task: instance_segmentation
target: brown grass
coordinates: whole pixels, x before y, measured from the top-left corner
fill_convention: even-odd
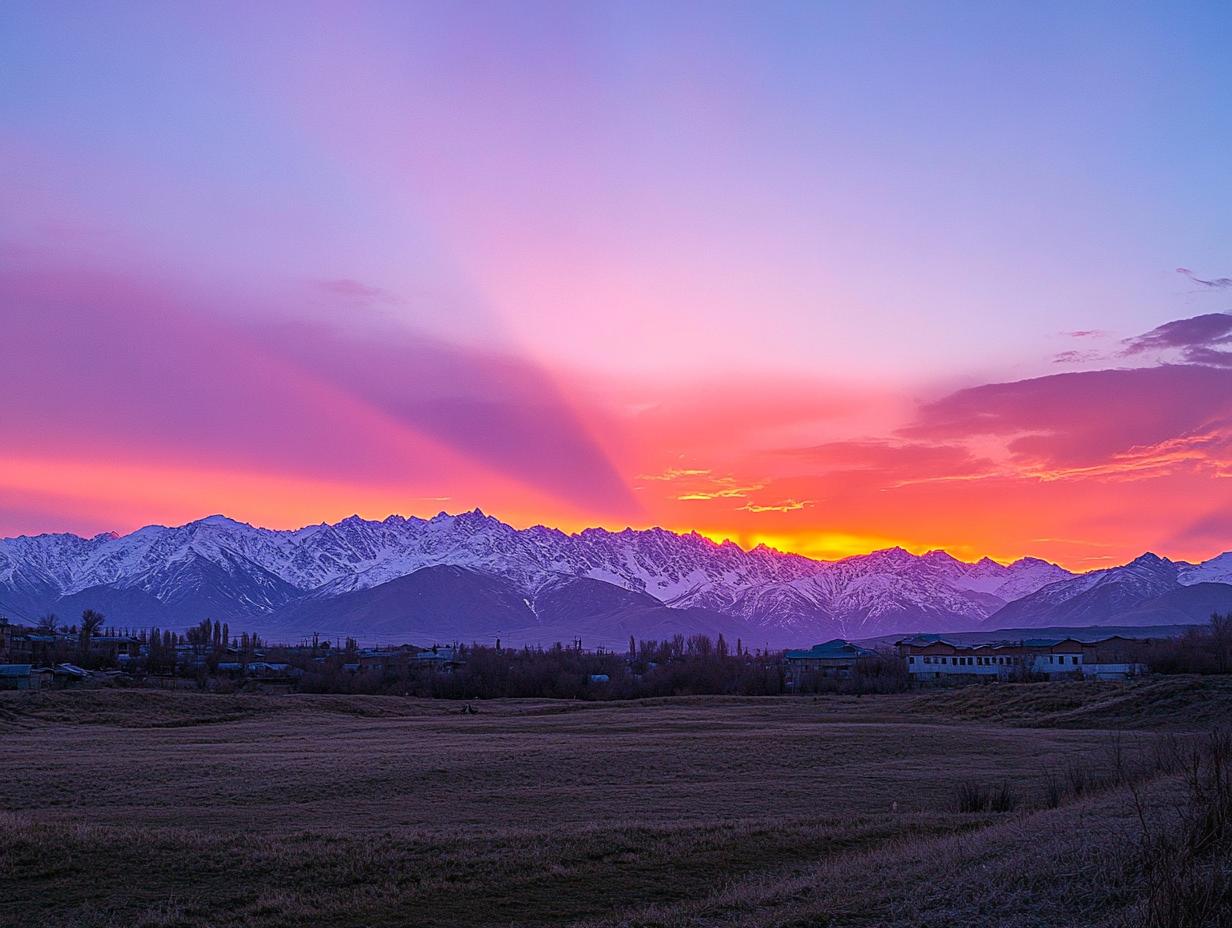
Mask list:
[[[1227,720],[1232,701],[1232,677],[1196,676],[1145,677],[1127,682],[1073,681],[980,685],[930,691],[908,698],[903,707],[908,714],[950,719],[987,721],[1013,725],[1064,728],[1087,728],[1201,730]]]
[[[83,692],[5,695],[0,701],[0,925],[280,926],[285,925],[853,925],[1087,925],[1129,910],[1135,888],[1115,862],[1137,824],[1112,785],[1119,766],[1153,771],[1166,742],[1145,731],[1115,744],[1106,730],[1027,729],[949,718],[918,696],[804,699],[673,699],[631,704],[586,704],[521,701],[480,703],[478,715],[461,715],[459,704],[376,697],[220,697],[187,693]],[[961,782],[1012,795],[1014,811],[990,801],[977,812],[955,811]],[[1096,784],[1076,798],[1062,781],[1075,764]],[[1167,775],[1141,788],[1150,805],[1170,796]],[[1087,888],[1074,870],[1096,860],[1109,872]],[[1043,811],[1057,777],[1062,780],[1055,810]],[[1050,880],[1068,874],[1060,900]]]

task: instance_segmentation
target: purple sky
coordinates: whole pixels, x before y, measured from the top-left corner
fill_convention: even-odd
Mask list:
[[[219,511],[271,525],[480,505],[517,523],[663,525],[820,554],[848,553],[891,543],[1005,557],[1033,553],[1088,567],[1151,547],[1189,558],[1232,547],[1229,471],[1232,151],[1232,11],[1224,4],[717,3],[215,4],[9,2],[0,7],[0,283],[5,445],[0,451],[0,533],[125,528]]]

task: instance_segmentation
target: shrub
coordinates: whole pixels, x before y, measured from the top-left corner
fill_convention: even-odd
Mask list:
[[[1221,928],[1232,925],[1232,733],[1217,730],[1187,755],[1183,764],[1188,796],[1175,827],[1165,831],[1154,831],[1140,814],[1142,832],[1139,849],[1132,865],[1146,882],[1146,894],[1130,923],[1141,928]],[[1141,811],[1141,800],[1133,783],[1129,786]]]
[[[990,801],[990,809],[992,812],[1005,813],[1013,811],[1017,804],[1017,798],[1007,783],[1003,783],[991,794]]]
[[[1072,760],[1067,764],[1065,773],[1068,790],[1076,797],[1081,797],[1087,790],[1095,785],[1089,769],[1081,760]]]
[[[958,811],[966,813],[975,813],[984,812],[1005,813],[1013,811],[1018,805],[1018,798],[1007,782],[993,789],[972,781],[966,781],[958,785],[957,798]]]
[[[978,783],[968,781],[958,784],[958,811],[965,813],[975,813],[987,811],[990,801],[990,795],[987,790]]]
[[[1045,783],[1044,801],[1046,807],[1052,809],[1060,806],[1064,792],[1061,781],[1055,771],[1049,771]]]

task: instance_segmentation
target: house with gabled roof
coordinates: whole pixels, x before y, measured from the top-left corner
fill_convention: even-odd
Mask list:
[[[786,679],[788,688],[798,688],[805,680],[820,676],[843,677],[849,676],[860,659],[873,657],[875,652],[845,640],[836,638],[807,649],[785,651]]]

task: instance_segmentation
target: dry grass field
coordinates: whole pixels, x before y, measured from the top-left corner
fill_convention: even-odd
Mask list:
[[[0,924],[4,926],[380,926],[633,925],[1032,926],[1145,924],[1133,851],[1146,829],[1165,828],[1182,788],[1177,776],[1146,774],[1186,742],[1183,732],[1232,714],[1232,689],[1220,681],[1177,680],[1160,683],[997,686],[923,695],[762,699],[686,698],[635,703],[487,702],[466,716],[458,703],[355,696],[218,696],[148,691],[89,691],[0,695]],[[961,811],[960,793],[971,785],[1008,789],[1013,809]],[[1135,790],[1112,783],[1119,768],[1145,772]]]

